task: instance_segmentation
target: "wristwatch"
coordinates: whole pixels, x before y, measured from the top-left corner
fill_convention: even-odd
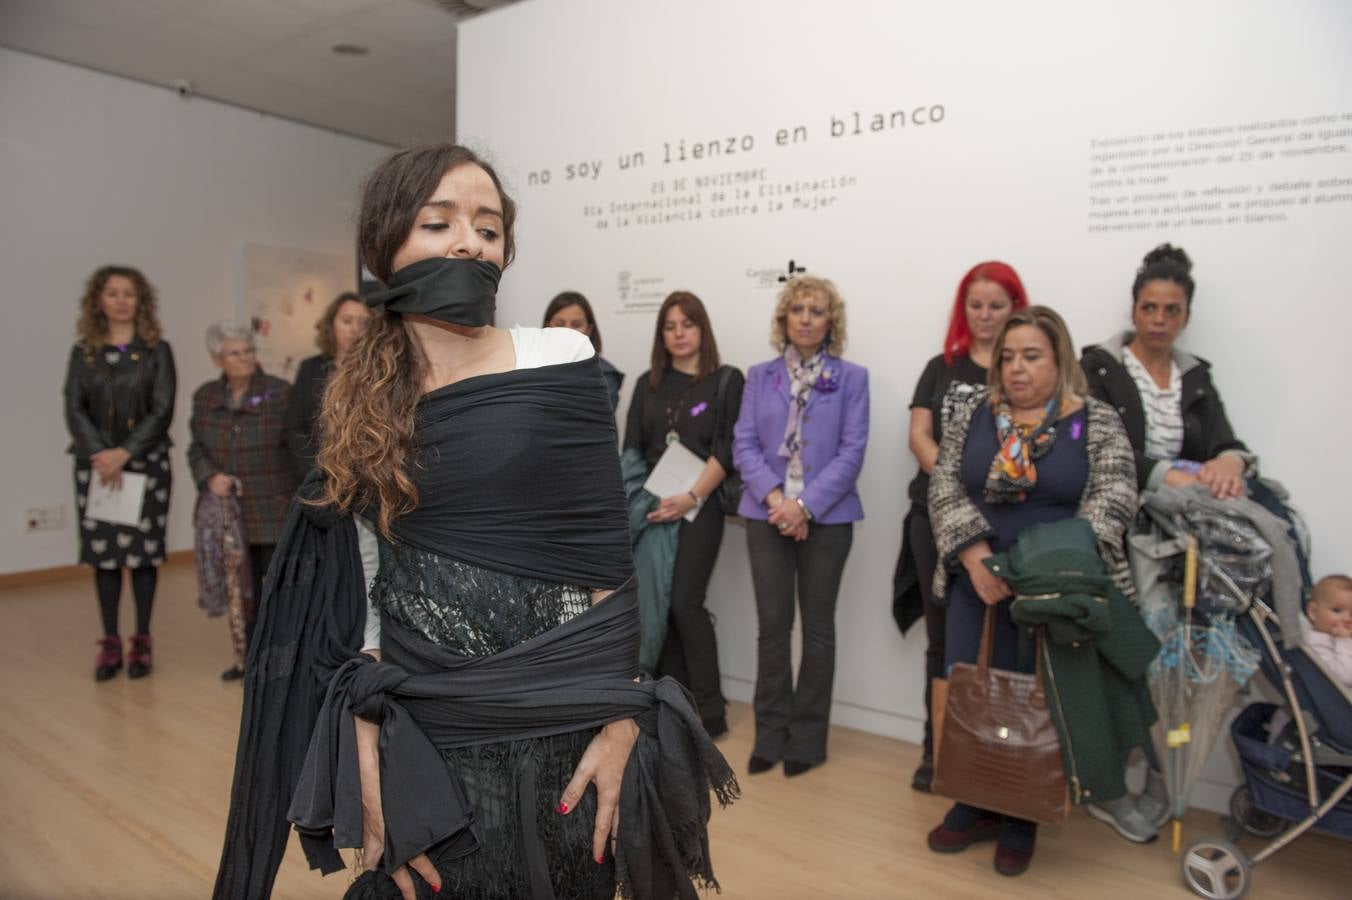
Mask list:
[[[701,498],[692,491],[687,491],[688,495],[694,500],[696,512],[697,511],[701,510],[705,502],[705,498]]]
[[[805,517],[808,522],[813,522],[814,517],[811,511],[800,497],[794,498],[797,504],[803,512]]]

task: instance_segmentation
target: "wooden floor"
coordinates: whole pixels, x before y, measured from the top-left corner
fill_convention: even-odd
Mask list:
[[[230,657],[226,625],[196,609],[194,570],[180,563],[164,570],[155,618],[156,671],[145,680],[95,683],[91,675],[97,619],[90,578],[0,592],[0,897],[27,900],[76,897],[180,900],[208,897],[218,859],[240,707],[240,686],[218,680]],[[1177,861],[1163,841],[1144,847],[1125,843],[1104,826],[1078,813],[1063,827],[1043,829],[1032,870],[1017,880],[993,873],[990,844],[947,858],[925,848],[925,834],[941,817],[947,802],[907,788],[918,747],[839,727],[832,732],[830,763],[791,781],[779,771],[742,779],[744,798],[713,818],[713,849],[724,898],[1032,898],[1180,898],[1192,896],[1181,886]],[[1252,898],[1331,898],[1352,897],[1352,844],[1309,834],[1256,869]],[[346,876],[323,879],[307,870],[293,844],[274,892],[280,898],[340,898]],[[749,753],[752,728],[749,708],[734,704],[723,751],[740,771]],[[1184,839],[1219,833],[1215,815],[1196,813],[1188,821]],[[130,601],[124,601],[124,623],[130,620]]]

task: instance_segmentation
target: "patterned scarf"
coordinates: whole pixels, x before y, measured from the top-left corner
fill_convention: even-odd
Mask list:
[[[790,392],[789,411],[784,438],[777,455],[788,459],[785,481],[785,496],[796,497],[801,493],[803,485],[802,438],[803,413],[825,362],[825,355],[819,351],[805,362],[796,347],[790,343],[784,354],[784,360],[790,379]]]
[[[999,446],[986,481],[984,492],[986,500],[991,503],[1018,503],[1024,501],[1037,482],[1036,462],[1050,451],[1056,436],[1056,411],[1059,407],[1059,397],[1053,397],[1047,404],[1041,421],[1036,425],[1020,425],[1015,422],[1007,401],[1001,400],[994,410]]]
[[[199,605],[211,617],[228,614],[236,666],[243,669],[247,648],[246,639],[247,627],[253,620],[257,597],[253,597],[250,561],[243,533],[243,517],[237,498],[232,494],[223,498],[204,490],[199,493],[194,512],[195,541],[194,545],[199,587]]]

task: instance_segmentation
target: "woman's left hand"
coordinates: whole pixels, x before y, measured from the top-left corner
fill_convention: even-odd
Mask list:
[[[1226,499],[1245,496],[1244,473],[1247,465],[1241,457],[1230,454],[1216,457],[1204,464],[1197,479],[1210,490],[1213,496],[1218,499]]]
[[[657,507],[647,514],[648,521],[655,523],[678,521],[696,506],[695,500],[689,493],[664,497]]]
[[[115,488],[120,488],[122,470],[130,459],[130,454],[124,449],[120,447],[114,447],[97,452],[91,456],[91,464],[103,484]]]
[[[593,857],[600,865],[604,860],[607,839],[616,837],[618,830],[620,791],[625,767],[640,730],[633,719],[622,719],[606,725],[590,742],[560,799],[559,814],[570,815],[580,802],[588,783],[596,783],[597,803],[593,840]]]

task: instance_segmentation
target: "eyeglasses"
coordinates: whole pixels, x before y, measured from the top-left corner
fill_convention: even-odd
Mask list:
[[[219,355],[225,359],[246,359],[256,357],[256,350],[253,348],[246,348],[241,350],[222,351]]]

